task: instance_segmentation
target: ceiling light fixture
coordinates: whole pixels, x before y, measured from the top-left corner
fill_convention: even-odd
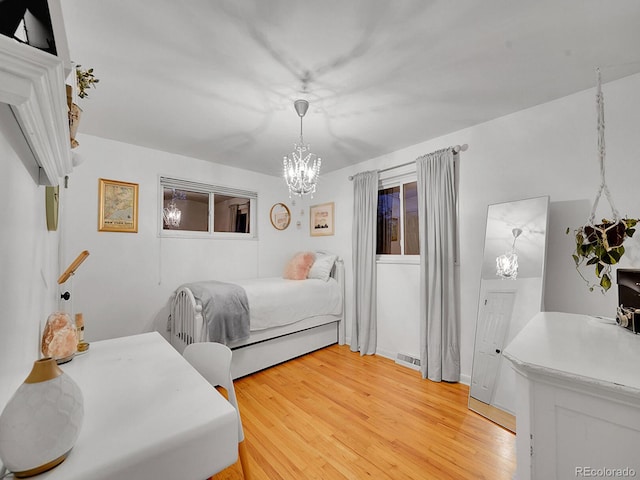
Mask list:
[[[511,251],[497,257],[496,260],[496,275],[504,279],[516,279],[518,272],[518,257],[515,250],[515,244],[517,239],[523,231],[519,228],[513,228],[512,233],[514,238]]]
[[[294,107],[300,118],[300,135],[299,142],[294,145],[294,151],[283,158],[284,175],[289,191],[289,198],[293,195],[301,196],[315,193],[321,165],[321,158],[311,152],[309,145],[304,143],[302,126],[303,118],[308,109],[309,103],[305,100],[299,99],[294,102]]]

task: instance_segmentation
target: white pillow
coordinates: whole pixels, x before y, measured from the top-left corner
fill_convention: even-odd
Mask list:
[[[316,257],[314,262],[306,278],[313,279],[320,279],[325,281],[329,280],[331,271],[338,256],[320,252],[316,252]]]

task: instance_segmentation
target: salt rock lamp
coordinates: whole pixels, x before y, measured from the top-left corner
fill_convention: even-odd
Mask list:
[[[43,356],[55,359],[58,364],[64,363],[71,360],[76,353],[78,341],[76,328],[69,315],[63,312],[56,312],[49,315],[43,332],[41,348]]]

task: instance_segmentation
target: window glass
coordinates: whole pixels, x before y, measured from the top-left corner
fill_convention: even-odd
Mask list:
[[[250,199],[242,197],[230,196],[218,194],[214,194],[214,232],[250,233]]]
[[[209,227],[208,215],[209,209],[209,194],[205,193],[182,190],[164,187],[163,192],[163,230],[170,230],[204,232],[209,232]]]
[[[401,254],[400,231],[400,186],[380,189],[378,195],[377,236],[377,243],[376,254]]]
[[[412,182],[403,185],[404,195],[404,255],[420,255],[419,245],[418,212],[417,182]]]
[[[381,255],[419,255],[418,207],[417,192],[417,181],[396,185],[378,189],[377,239],[376,254]]]
[[[166,177],[159,177],[160,194],[159,205],[160,228],[159,232],[161,236],[188,238],[228,238],[256,239],[256,211],[257,193],[252,191],[185,180]]]

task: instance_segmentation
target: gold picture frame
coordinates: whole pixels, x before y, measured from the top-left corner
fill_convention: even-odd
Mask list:
[[[114,232],[137,233],[138,229],[138,184],[100,178],[99,181],[99,218],[98,231],[105,232]]]
[[[310,236],[325,236],[334,235],[334,202],[328,202],[330,203],[321,204],[310,207]]]

